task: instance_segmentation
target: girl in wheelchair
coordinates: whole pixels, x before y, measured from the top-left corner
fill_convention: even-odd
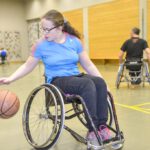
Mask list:
[[[0,84],[8,84],[26,75],[32,71],[37,65],[41,59],[43,63],[45,68],[45,74],[47,78],[47,83],[51,83],[59,88],[65,93],[78,95],[82,97],[85,103],[96,129],[98,134],[102,139],[103,141],[108,140],[112,138],[110,131],[106,124],[108,117],[107,87],[105,82],[101,75],[96,67],[89,58],[81,43],[80,38],[80,34],[72,27],[68,21],[64,19],[63,15],[59,12],[55,10],[51,10],[45,14],[41,19],[42,28],[44,35],[38,42],[36,42],[32,49],[32,53],[24,64],[14,73],[11,76],[7,77],[0,78]],[[86,119],[88,128],[87,139],[91,144],[95,146],[99,145],[98,141],[96,136],[92,125],[87,116],[86,115]],[[78,61],[84,69],[88,74],[82,74],[81,75],[77,65]]]
[[[108,112],[107,95],[107,88],[105,83],[103,79],[97,76],[93,76],[88,74],[79,74],[79,75],[64,77],[58,77],[53,80],[52,79],[52,84],[56,85],[58,87],[63,90],[63,92],[71,94],[75,94],[79,95],[83,98],[88,109],[92,119],[94,123],[98,130],[99,136],[100,134],[103,139],[103,140],[107,140],[111,138],[111,135],[109,130],[106,125],[107,120],[108,116]],[[95,134],[92,126],[87,117],[87,123],[89,131],[88,131],[87,135],[87,139],[95,145],[99,145]]]

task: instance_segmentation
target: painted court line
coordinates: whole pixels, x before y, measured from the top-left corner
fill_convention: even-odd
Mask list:
[[[115,105],[121,106],[122,107],[134,110],[145,113],[145,114],[149,114],[150,116],[150,112],[145,110],[146,109],[142,109],[138,107],[126,105],[124,104],[115,103]]]
[[[140,108],[141,110],[150,111],[150,108]]]
[[[137,104],[139,105],[134,105],[132,106],[138,107],[146,105],[150,105],[150,102],[146,102],[148,103]]]

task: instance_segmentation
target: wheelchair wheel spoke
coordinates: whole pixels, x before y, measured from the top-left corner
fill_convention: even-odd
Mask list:
[[[59,136],[61,132],[60,132],[63,127],[64,118],[65,117],[61,115],[64,114],[64,109],[63,100],[61,95],[57,90],[55,87],[48,87],[43,85],[33,90],[29,96],[25,106],[24,109],[23,120],[24,132],[28,142],[34,147],[37,149],[46,149],[46,147],[51,147],[55,143]],[[47,95],[48,97],[45,96]],[[59,115],[60,117],[57,116]]]

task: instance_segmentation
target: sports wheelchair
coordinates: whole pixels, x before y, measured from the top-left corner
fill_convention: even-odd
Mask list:
[[[124,138],[123,134],[120,130],[118,123],[114,104],[112,95],[108,92],[108,110],[109,118],[106,126],[110,129],[113,134],[113,138],[103,142],[101,137],[99,136],[91,117],[83,100],[79,95],[72,95],[66,94],[58,88],[52,84],[43,84],[33,90],[28,97],[24,107],[23,115],[22,119],[23,123],[23,130],[26,138],[28,142],[34,149],[39,150],[46,150],[51,148],[55,145],[59,138],[61,134],[63,129],[67,130],[76,140],[87,145],[87,150],[95,149],[104,150],[107,146],[117,150],[122,149],[124,142]],[[64,124],[64,121],[77,117],[87,129],[87,123],[85,119],[85,114],[86,114],[91,123],[99,143],[99,146],[91,145],[87,139],[83,137]],[[72,108],[65,111],[64,104],[71,104]]]
[[[144,61],[142,60],[144,59],[132,59],[128,60],[125,60],[125,62],[119,66],[118,72],[115,85],[116,85],[116,88],[119,88],[121,82],[127,82],[128,88],[130,84],[138,84],[143,83],[143,87],[145,85],[145,81],[146,82],[150,83],[150,77],[148,63]]]

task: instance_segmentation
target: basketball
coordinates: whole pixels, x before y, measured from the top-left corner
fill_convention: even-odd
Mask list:
[[[0,118],[4,118],[5,119],[9,118],[13,116],[18,112],[20,104],[19,98],[16,96],[16,94],[8,90],[0,90]]]

